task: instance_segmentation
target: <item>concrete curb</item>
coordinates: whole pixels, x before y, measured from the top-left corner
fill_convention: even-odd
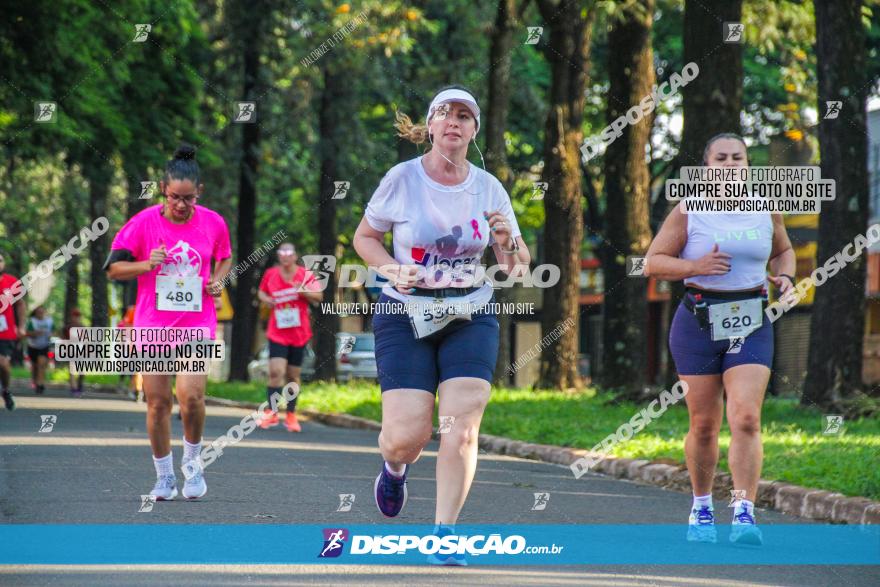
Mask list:
[[[598,461],[590,472],[644,484],[654,485],[677,491],[690,492],[690,479],[685,466],[666,462],[604,457],[586,450],[531,443],[480,433],[478,446],[486,452],[568,466],[583,457],[591,457]],[[848,497],[838,493],[762,479],[759,483],[756,505],[813,520],[850,524],[880,524],[880,502],[861,497]],[[330,414],[302,408],[300,414],[330,426],[379,431],[382,424],[368,419],[346,414]],[[729,500],[732,480],[729,474],[720,472],[715,475],[713,494],[716,500],[725,502]],[[208,396],[205,401],[207,405],[242,408],[254,410],[259,407],[259,403],[238,401]],[[101,393],[120,393],[116,387],[95,385],[86,389]],[[67,385],[47,384],[54,388],[65,389]],[[439,439],[439,434],[434,432],[433,439]]]

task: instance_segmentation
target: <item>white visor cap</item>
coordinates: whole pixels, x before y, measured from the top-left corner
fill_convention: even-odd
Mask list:
[[[427,125],[429,125],[432,116],[436,111],[437,107],[442,104],[457,102],[461,103],[468,107],[475,119],[476,125],[475,135],[479,131],[480,125],[480,109],[474,97],[467,91],[456,89],[448,89],[439,93],[432,101],[425,119]]]

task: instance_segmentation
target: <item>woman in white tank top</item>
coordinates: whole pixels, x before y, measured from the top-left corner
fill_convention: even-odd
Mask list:
[[[669,345],[680,377],[686,384],[690,426],[684,445],[694,496],[687,537],[690,541],[716,542],[711,492],[719,455],[718,440],[724,405],[722,389],[727,393],[727,416],[731,431],[729,458],[735,501],[731,542],[758,544],[763,540],[754,520],[754,505],[763,457],[760,429],[761,408],[772,365],[773,345],[772,324],[762,314],[767,280],[783,294],[794,287],[795,257],[780,214],[684,214],[681,203],[672,210],[647,251],[645,274],[669,281],[683,280],[689,291],[677,310],[670,331]],[[746,145],[738,135],[724,134],[709,139],[704,152],[703,165],[726,167],[747,167]],[[750,325],[741,331],[733,330],[729,325],[741,321]],[[767,263],[775,275],[767,275]]]

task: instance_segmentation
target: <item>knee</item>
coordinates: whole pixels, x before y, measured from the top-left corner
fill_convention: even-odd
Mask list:
[[[270,387],[278,387],[284,384],[284,370],[270,370],[269,373],[268,382]]]
[[[441,443],[454,447],[461,453],[469,452],[473,447],[477,445],[479,432],[478,427],[476,426],[456,421],[449,431],[441,434]]]
[[[731,434],[742,435],[755,436],[760,433],[760,414],[755,412],[743,412],[730,419]]]
[[[380,434],[380,444],[384,458],[392,462],[414,462],[425,446],[430,439],[430,429],[421,433],[413,430],[405,431],[401,431],[383,428]]]
[[[172,402],[170,397],[152,397],[148,394],[147,399],[147,410],[155,417],[167,417],[170,415],[172,408]]]
[[[711,444],[717,442],[720,426],[718,422],[714,420],[708,420],[699,419],[691,421],[689,433],[694,440],[701,444]]]
[[[185,412],[189,412],[197,410],[203,405],[204,400],[203,396],[194,394],[188,394],[182,402],[179,397],[178,399],[181,410]]]

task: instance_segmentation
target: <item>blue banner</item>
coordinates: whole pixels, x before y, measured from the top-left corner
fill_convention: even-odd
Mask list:
[[[205,525],[161,524],[114,525],[41,525],[13,524],[0,526],[0,564],[318,564],[425,564],[430,554],[463,556],[469,565],[732,565],[880,565],[880,526],[814,525],[762,525],[763,546],[746,548],[729,543],[730,525],[718,526],[718,543],[692,543],[685,540],[687,525],[460,525],[452,536],[434,537],[432,525]]]

